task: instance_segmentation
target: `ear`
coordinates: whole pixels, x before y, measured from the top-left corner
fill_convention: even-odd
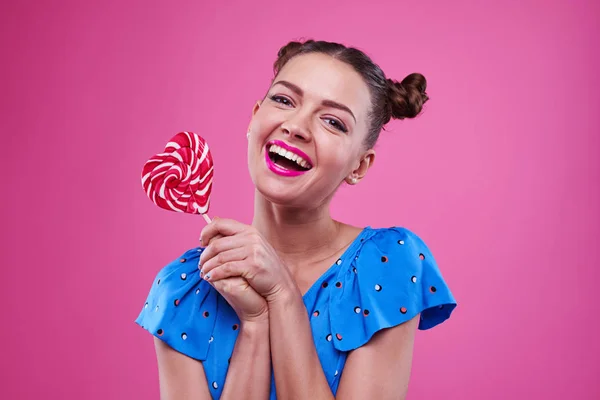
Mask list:
[[[253,107],[252,112],[252,118],[254,117],[260,108],[261,106],[261,101],[257,101]],[[252,124],[252,120],[250,120],[247,130],[249,133]]]
[[[260,108],[261,106],[261,101],[257,101],[254,106],[252,112],[252,116],[256,115],[256,114]]]
[[[375,150],[369,149],[362,155],[360,161],[358,165],[345,180],[349,184],[356,184],[365,177],[370,167],[374,164],[375,158]]]

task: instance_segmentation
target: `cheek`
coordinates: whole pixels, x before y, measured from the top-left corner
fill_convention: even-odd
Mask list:
[[[282,124],[283,120],[281,113],[276,110],[266,108],[268,106],[263,106],[264,107],[255,114],[250,125],[250,128],[255,139],[264,141],[276,128]]]
[[[354,168],[352,154],[354,154],[354,150],[350,146],[344,145],[344,143],[337,142],[331,141],[333,142],[317,147],[321,150],[318,158],[321,167],[327,170],[327,173],[333,175],[332,177],[344,176]]]
[[[342,155],[336,157],[331,160],[331,166],[336,169],[335,170],[339,171],[340,176],[341,175],[345,175],[346,174],[348,169],[349,169],[349,165],[348,167],[349,162],[348,158]]]
[[[261,168],[260,166],[264,161],[263,149],[267,141],[272,138],[273,133],[281,124],[280,118],[278,118],[278,114],[272,110],[260,109],[253,117],[249,125],[250,135],[247,153],[248,166],[253,182],[255,177],[256,168]]]

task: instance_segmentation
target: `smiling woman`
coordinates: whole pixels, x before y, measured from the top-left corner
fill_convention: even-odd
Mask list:
[[[386,78],[382,70],[362,52],[336,43],[309,41],[289,43],[280,50],[274,66],[275,76],[265,97],[255,104],[248,131],[248,169],[256,189],[254,218],[250,226],[234,220],[217,218],[202,231],[200,247],[190,249],[159,272],[136,322],[155,336],[162,398],[168,399],[198,398],[249,399],[359,398],[396,399],[405,397],[411,369],[415,329],[430,329],[448,319],[457,304],[426,244],[419,236],[403,227],[358,227],[331,219],[330,202],[341,183],[356,184],[367,174],[375,158],[374,145],[383,126],[393,118],[412,118],[419,114],[427,98],[425,77],[415,72],[399,82]]]

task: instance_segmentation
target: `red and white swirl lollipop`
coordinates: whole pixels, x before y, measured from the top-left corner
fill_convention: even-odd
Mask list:
[[[142,172],[141,179],[143,188],[150,200],[161,208],[171,211],[194,214],[201,214],[209,224],[210,220],[207,214],[209,208],[214,170],[212,155],[205,140],[193,132],[179,132],[167,144],[163,153],[156,154],[145,163]]]

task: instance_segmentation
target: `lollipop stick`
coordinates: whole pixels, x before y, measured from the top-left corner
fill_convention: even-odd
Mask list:
[[[210,217],[206,214],[201,214],[208,225],[209,224],[211,223],[211,221]],[[198,239],[201,240],[201,238]]]

